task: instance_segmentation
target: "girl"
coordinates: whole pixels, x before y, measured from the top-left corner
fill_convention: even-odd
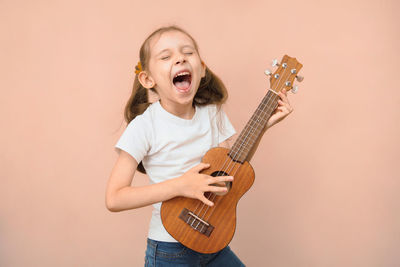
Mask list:
[[[202,62],[196,42],[187,32],[176,26],[158,28],[145,40],[140,50],[140,60],[136,68],[136,74],[132,94],[125,108],[125,118],[128,125],[115,146],[120,153],[109,179],[106,191],[106,205],[109,210],[114,212],[138,208],[152,204],[154,207],[150,224],[145,255],[145,266],[245,266],[228,246],[218,252],[210,254],[199,253],[184,246],[173,238],[164,228],[160,216],[161,202],[179,196],[195,198],[210,206],[214,205],[203,193],[208,192],[227,192],[227,187],[212,185],[234,180],[232,176],[222,176],[214,177],[199,173],[210,165],[201,162],[201,158],[211,148],[217,146],[230,147],[228,139],[236,133],[232,125],[221,107],[227,98],[227,92],[223,82]],[[265,127],[264,131],[288,115],[292,110],[285,93],[281,93],[277,108]],[[130,186],[136,169],[149,176],[151,185],[135,187]],[[156,93],[160,100],[149,103],[148,90]]]

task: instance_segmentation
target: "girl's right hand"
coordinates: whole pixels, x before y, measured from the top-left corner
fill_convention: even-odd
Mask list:
[[[214,203],[212,202],[204,196],[204,192],[227,192],[227,186],[212,186],[212,184],[216,184],[227,181],[233,181],[233,176],[219,176],[215,177],[208,175],[204,174],[200,174],[199,172],[210,167],[210,164],[206,163],[200,163],[183,174],[182,176],[178,177],[179,183],[179,195],[186,197],[195,198],[199,199],[201,201],[206,205],[213,206]]]

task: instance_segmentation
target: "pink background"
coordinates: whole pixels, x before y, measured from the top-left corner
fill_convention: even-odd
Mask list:
[[[175,23],[188,31],[197,40],[203,60],[225,82],[230,94],[225,109],[236,129],[240,132],[268,88],[269,83],[263,72],[274,58],[280,59],[285,54],[295,57],[304,65],[301,73],[305,78],[297,94],[288,96],[295,111],[266,133],[251,163],[256,171],[256,182],[239,203],[237,229],[231,247],[248,266],[400,266],[400,185],[399,176],[400,96],[398,81],[400,36],[399,1],[394,1],[196,1],[21,1],[1,0],[0,5],[0,78],[1,82],[0,115],[2,125],[0,163],[0,266],[142,266],[151,207],[111,214],[105,207],[105,186],[117,157],[114,146],[124,129],[123,110],[130,93],[140,46],[149,33],[158,27]],[[148,182],[146,177],[137,175],[132,185],[142,185]]]

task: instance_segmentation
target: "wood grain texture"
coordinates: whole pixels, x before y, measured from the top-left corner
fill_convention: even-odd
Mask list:
[[[161,210],[161,218],[164,226],[169,233],[178,241],[184,245],[198,252],[205,253],[213,253],[219,251],[229,244],[232,239],[235,232],[236,224],[236,210],[237,204],[242,195],[252,186],[255,176],[254,171],[250,164],[246,161],[243,163],[233,162],[228,155],[229,149],[220,147],[216,147],[209,150],[202,159],[202,162],[211,164],[209,168],[201,172],[210,175],[217,171],[223,171],[234,177],[230,191],[222,196],[216,195],[214,199],[210,198],[214,203],[214,207],[210,207],[204,204],[200,200],[183,197],[177,197],[169,200],[162,203]],[[185,208],[195,212],[197,207],[197,213],[199,217],[203,217],[215,228],[209,237],[195,230],[185,222],[179,218],[181,211]]]

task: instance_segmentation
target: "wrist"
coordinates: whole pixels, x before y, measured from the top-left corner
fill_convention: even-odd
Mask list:
[[[183,186],[184,188],[182,176],[180,176],[175,178],[174,178],[170,180],[174,197],[181,196],[183,191]]]

